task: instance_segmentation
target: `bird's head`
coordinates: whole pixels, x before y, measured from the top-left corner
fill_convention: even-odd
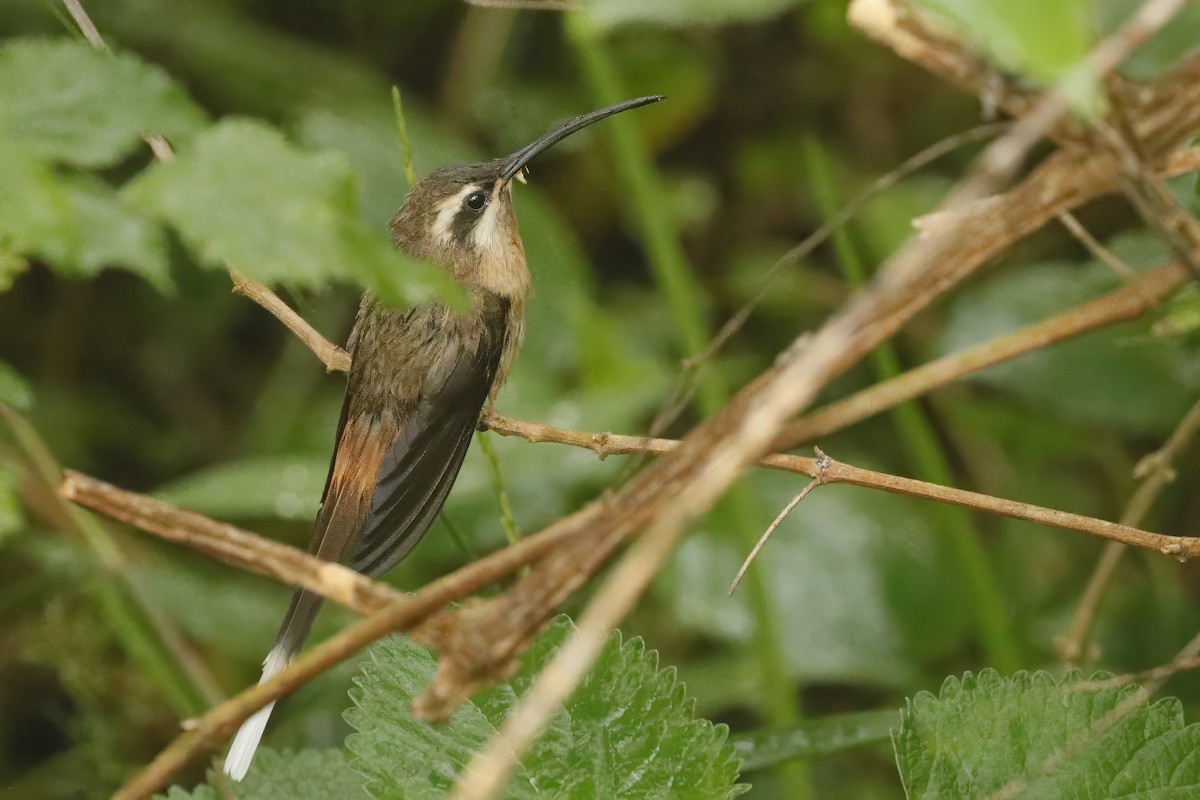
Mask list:
[[[570,135],[613,114],[661,100],[661,96],[650,96],[627,101],[573,118],[507,157],[490,161],[448,165],[432,172],[414,185],[389,226],[396,246],[412,255],[447,267],[459,282],[507,295],[522,291],[529,284],[523,248],[512,203],[512,183],[514,179],[524,182],[526,165],[538,154]]]

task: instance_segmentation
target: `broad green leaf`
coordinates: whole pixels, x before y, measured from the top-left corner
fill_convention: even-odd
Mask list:
[[[1037,408],[1054,411],[1062,418],[1134,433],[1165,433],[1172,428],[1194,400],[1200,385],[1200,353],[1184,339],[1165,339],[1151,335],[1149,319],[1111,327],[1042,349],[1011,362],[984,370],[969,379],[1016,395]],[[1120,281],[1108,268],[1097,264],[1046,263],[993,275],[969,288],[953,302],[938,349],[940,353],[954,352],[1039,321],[1115,289]],[[1132,240],[1115,250],[1133,255],[1138,248]]]
[[[1046,673],[1020,673],[1005,679],[993,670],[946,679],[939,698],[925,691],[910,700],[900,728],[892,738],[907,797],[921,800],[998,797],[1021,800],[1048,798],[1154,800],[1195,797],[1200,791],[1200,762],[1194,757],[1200,745],[1200,726],[1184,726],[1181,704],[1174,697],[1147,704],[1138,685],[1113,686],[1104,674],[1088,677],[1073,671],[1059,680]]]
[[[311,456],[278,456],[252,457],[223,463],[191,474],[159,489],[155,495],[165,501],[202,513],[222,518],[277,518],[295,520],[311,520],[316,513],[329,465],[329,454],[315,454]],[[331,420],[330,441],[333,435]]]
[[[27,410],[33,405],[34,395],[31,387],[27,380],[7,363],[0,361],[0,404],[7,405],[19,410]]]
[[[633,0],[598,0],[582,6],[590,23],[601,30],[633,23],[646,23],[674,27],[701,25],[719,25],[743,22],[754,22],[775,16],[797,5],[800,0],[662,0],[650,3]]]
[[[591,674],[574,693],[523,759],[504,796],[509,798],[620,797],[730,798],[745,790],[737,784],[738,761],[722,727],[693,716],[693,704],[672,670],[658,670],[657,655],[637,639],[624,643],[615,634],[607,642]],[[450,721],[436,726],[414,720],[409,712],[410,701],[427,686],[436,671],[436,661],[424,650],[407,639],[393,638],[375,645],[352,694],[356,706],[345,715],[358,732],[347,739],[352,765],[367,776],[370,793],[377,798],[442,798],[469,758],[494,732],[536,675],[574,627],[562,617],[526,653],[523,672],[511,683],[485,692],[458,710]]]
[[[304,750],[297,752],[280,752],[262,747],[256,754],[250,770],[241,782],[223,781],[231,796],[209,784],[202,785],[189,792],[177,786],[171,788],[167,794],[157,796],[169,800],[218,800],[230,796],[239,800],[328,800],[332,798],[351,800],[368,797],[362,787],[362,777],[349,767],[345,753],[339,750]]]
[[[138,146],[144,133],[157,132],[170,138],[193,133],[205,125],[205,115],[163,71],[125,53],[111,54],[100,52],[82,40],[55,39],[51,40],[14,40],[0,48],[0,136],[8,135],[41,157],[85,167],[105,167],[118,161]]]
[[[956,26],[960,33],[1006,68],[1045,86],[1062,85],[1071,101],[1081,110],[1097,110],[1099,95],[1096,79],[1091,71],[1083,68],[1083,60],[1093,46],[1095,27],[1089,0],[918,0],[921,4],[941,12]]]
[[[197,256],[208,266],[219,267],[231,264],[260,281],[315,287],[333,280],[359,279],[390,300],[420,302],[435,292],[452,297],[445,272],[404,258],[391,247],[383,233],[369,230],[358,219],[355,180],[346,159],[339,153],[309,153],[287,142],[277,131],[257,121],[228,119],[203,133],[173,161],[154,165],[125,190],[133,204],[170,222]]]
[[[914,676],[922,664],[943,655],[958,643],[967,619],[962,580],[955,569],[948,542],[918,501],[847,486],[823,486],[810,493],[774,533],[750,569],[763,571],[782,631],[781,645],[791,674],[800,679],[899,686]],[[720,637],[740,649],[753,640],[755,620],[745,587],[727,597],[727,588],[745,554],[729,531],[703,526],[684,541],[657,587],[678,620],[695,631]],[[758,524],[763,529],[808,479],[802,476],[758,475],[748,478],[759,500]],[[830,455],[863,465],[863,459],[831,451]]]

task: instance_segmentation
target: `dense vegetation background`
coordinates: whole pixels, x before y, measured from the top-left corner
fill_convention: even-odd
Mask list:
[[[980,104],[852,31],[842,2],[598,2],[584,14],[473,7],[456,2],[166,2],[109,0],[88,9],[113,48],[160,66],[203,111],[176,114],[181,151],[202,127],[227,124],[227,147],[180,182],[150,171],[147,148],[112,153],[88,140],[52,174],[69,183],[83,231],[71,246],[24,246],[14,193],[23,150],[0,147],[0,310],[0,400],[12,409],[0,431],[0,780],[5,798],[98,797],[109,792],[174,736],[179,721],[253,682],[286,602],[286,588],[66,510],[46,488],[56,462],[303,547],[319,497],[344,386],[263,310],[232,293],[220,257],[272,249],[255,238],[255,215],[222,220],[215,163],[262,186],[250,203],[275,220],[294,193],[317,192],[281,162],[265,165],[242,148],[278,130],[295,153],[323,153],[338,213],[350,208],[376,238],[407,190],[389,86],[400,86],[418,176],[445,162],[508,154],[559,120],[624,97],[661,92],[669,100],[567,141],[537,161],[516,202],[536,288],[524,351],[496,409],[504,415],[585,430],[643,433],[671,393],[683,360],[756,293],[772,263],[883,173],[933,142],[981,123]],[[752,582],[730,598],[725,590],[744,553],[802,483],[799,476],[756,471],[696,527],[623,629],[677,669],[701,716],[730,726],[753,797],[904,797],[888,732],[906,699],[967,670],[1062,669],[1058,640],[1066,632],[1103,544],[1080,535],[850,487],[823,487],[807,498],[770,541]],[[1200,389],[1194,290],[1140,319],[1035,353],[819,441],[839,460],[1106,519],[1118,519],[1135,486],[1132,467],[1175,429]],[[745,327],[704,371],[699,390],[667,435],[680,435],[841,304],[963,173],[978,145],[960,149],[876,197],[832,242],[780,275]],[[830,399],[937,356],[1016,328],[1115,288],[1122,280],[1061,228],[1048,227],[903,331],[891,347],[829,387]],[[1124,673],[1166,663],[1196,631],[1195,568],[1139,552],[1126,557],[1104,599],[1087,665]],[[940,10],[975,20],[980,44],[1033,83],[1076,61],[1137,3],[943,2]],[[622,458],[491,435],[519,531],[534,532],[623,477]],[[411,589],[505,542],[492,471],[475,446],[438,527],[388,581]],[[18,39],[81,40],[63,9],[48,0],[6,0],[0,18],[0,99],[36,105],[37,67],[60,63]],[[355,661],[324,676],[278,707],[267,741],[272,748],[340,748]],[[313,259],[308,272],[261,268],[316,328],[342,342],[365,279],[350,266]],[[1137,270],[1166,261],[1169,251],[1119,196],[1086,206],[1082,223]],[[1199,453],[1183,453],[1168,487],[1140,527],[1200,536]],[[1200,16],[1193,7],[1125,67],[1131,78],[1159,75],[1200,39]],[[1200,683],[1186,672],[1167,685],[1194,718]],[[204,257],[204,219],[239,229]],[[317,637],[347,624],[350,613],[327,607]],[[1195,207],[1194,176],[1171,180],[1178,198]],[[373,246],[350,236],[344,254],[375,258]],[[807,756],[785,768],[766,766],[781,753]],[[187,787],[204,779],[199,767],[177,779]],[[782,731],[767,755],[761,732]],[[113,93],[108,105],[139,101]]]

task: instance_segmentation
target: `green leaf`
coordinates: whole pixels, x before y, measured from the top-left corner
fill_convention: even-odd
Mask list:
[[[589,678],[577,689],[523,759],[504,796],[510,798],[561,797],[661,797],[730,798],[747,788],[737,784],[738,761],[726,738],[725,728],[693,716],[693,703],[672,670],[658,670],[657,655],[637,639],[623,644],[617,634],[608,640]],[[432,725],[412,719],[409,702],[428,685],[436,670],[436,660],[409,639],[393,638],[375,645],[352,694],[355,704],[345,717],[359,731],[347,739],[353,765],[368,777],[368,788],[375,798],[442,798],[470,757],[494,732],[545,663],[574,627],[561,617],[526,652],[523,671],[511,684],[491,689],[464,706],[447,723]]]
[[[583,8],[590,24],[600,29],[606,29],[632,23],[648,23],[672,27],[703,25],[714,26],[733,23],[759,21],[779,14],[797,5],[797,0],[741,0],[737,3],[726,0],[661,0],[649,3],[638,0],[598,0],[587,4]]]
[[[1082,69],[1083,60],[1092,47],[1095,37],[1095,26],[1089,0],[918,0],[924,5],[942,13],[972,42],[1003,66],[1044,86],[1061,84],[1077,108],[1098,110],[1099,87],[1091,70]]]
[[[236,800],[314,800],[368,798],[362,787],[362,777],[349,767],[345,753],[340,750],[285,752],[264,748],[257,752],[249,772],[241,782],[223,781]],[[225,795],[211,785],[200,785],[190,792],[173,786],[167,794],[157,796],[168,800],[221,800]]]
[[[26,379],[7,363],[0,361],[0,404],[7,405],[19,410],[27,410],[32,407],[34,398],[32,388]]]
[[[315,287],[333,280],[357,278],[381,294],[385,299],[413,303],[433,296],[453,297],[452,285],[444,271],[406,259],[392,248],[384,235],[367,229],[358,219],[356,183],[346,158],[338,153],[309,153],[290,144],[276,130],[256,121],[229,119],[201,134],[171,162],[156,164],[125,189],[133,204],[172,223],[187,245],[205,265],[222,268],[229,264],[266,283],[284,281],[296,286]]]
[[[169,137],[191,134],[205,125],[205,115],[163,71],[127,54],[106,54],[81,41],[59,40],[14,40],[0,48],[0,133],[21,142],[41,157],[85,167],[103,167],[115,163],[135,149],[145,132],[157,132]]]
[[[1173,697],[1148,705],[1136,685],[1114,687],[1103,674],[1088,678],[1076,671],[1057,680],[1045,672],[1017,674],[1008,679],[989,669],[978,674],[946,679],[939,698],[927,692],[911,698],[893,742],[901,775],[908,798],[977,798],[999,796],[1016,800],[1071,797],[1075,800],[1099,800],[1118,797],[1133,800],[1195,797],[1200,790],[1200,762],[1194,756],[1200,746],[1200,726],[1184,726],[1181,704]]]
[[[1193,401],[1200,386],[1200,354],[1183,339],[1164,339],[1151,336],[1149,320],[1144,319],[1104,329],[1073,340],[1051,346],[975,374],[969,379],[1020,397],[1036,408],[1052,410],[1062,418],[1132,433],[1156,434],[1169,432]],[[1038,321],[1115,289],[1120,283],[1107,267],[1097,264],[1044,263],[985,278],[954,300],[937,350],[948,354]],[[1133,252],[1134,240],[1114,249]]]

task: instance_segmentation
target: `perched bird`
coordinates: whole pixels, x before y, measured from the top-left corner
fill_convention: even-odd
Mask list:
[[[470,307],[457,311],[435,301],[409,309],[392,308],[365,293],[348,344],[352,362],[331,465],[308,551],[322,559],[341,562],[372,577],[393,568],[421,539],[438,514],[456,478],[486,400],[494,400],[509,371],[524,334],[524,310],[531,283],[511,198],[512,179],[524,180],[526,164],[539,153],[568,136],[608,116],[663,99],[653,96],[631,100],[576,117],[508,156],[493,161],[447,165],[414,184],[389,226],[394,245],[409,255],[443,266],[464,289]],[[262,682],[279,673],[303,646],[323,598],[305,590],[296,590],[264,666]],[[248,719],[237,733],[225,763],[225,772],[235,780],[244,778],[273,708],[273,702]]]

